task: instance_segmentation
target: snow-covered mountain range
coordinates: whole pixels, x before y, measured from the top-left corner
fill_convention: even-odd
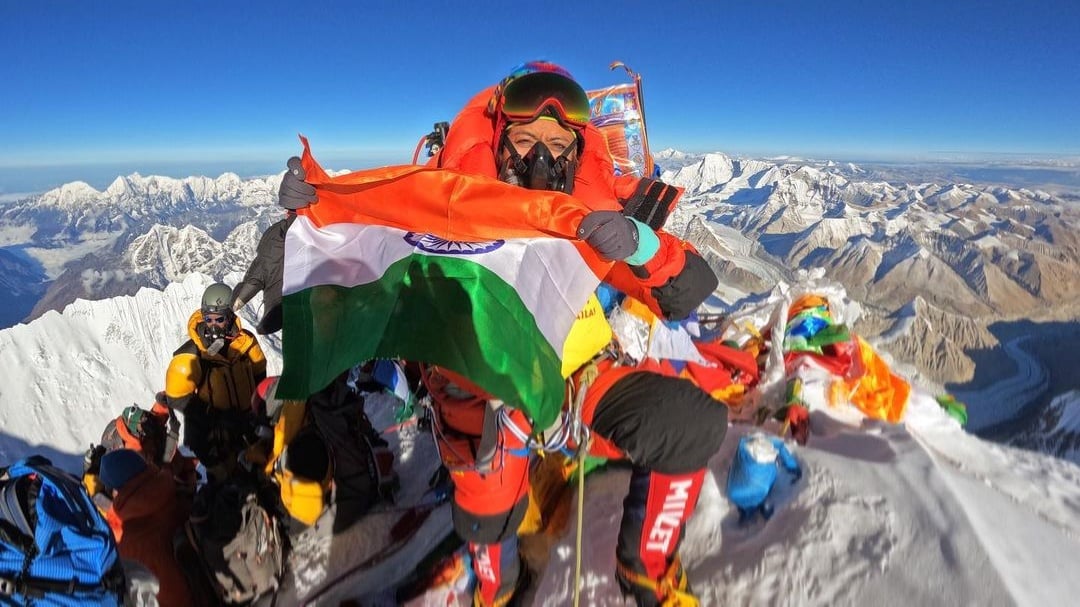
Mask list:
[[[280,176],[244,180],[228,172],[215,179],[196,177],[182,179],[134,174],[116,179],[108,188],[99,192],[83,182],[77,182],[4,206],[0,212],[0,254],[11,247],[21,254],[0,257],[11,272],[28,277],[20,283],[25,292],[43,293],[27,307],[24,299],[0,313],[1,326],[9,326],[26,318],[35,318],[49,310],[60,310],[77,298],[94,299],[133,293],[144,286],[160,288],[195,271],[218,275],[245,267],[262,230],[281,215],[274,205]]]
[[[771,164],[758,160],[734,159],[723,154],[708,154],[688,164],[664,171],[663,180],[684,187],[687,193],[669,227],[676,232],[696,219],[733,228],[760,244],[763,251],[790,268],[824,267],[830,277],[845,284],[855,298],[892,313],[920,296],[926,303],[950,312],[972,317],[1054,315],[1059,307],[1072,305],[1080,291],[1080,203],[1042,191],[962,184],[895,184],[862,180],[865,171],[854,165]]]
[[[659,154],[664,180],[685,188],[686,195],[667,227],[678,235],[696,227],[698,240],[725,260],[727,235],[717,234],[713,243],[700,228],[732,227],[758,245],[758,253],[786,269],[823,267],[863,302],[891,313],[920,297],[928,304],[966,317],[1054,315],[1059,307],[1072,304],[1080,292],[1080,203],[1039,190],[955,184],[895,184],[866,180],[867,171],[853,164],[769,161],[733,158],[721,153],[691,156],[668,150]],[[28,265],[34,261],[53,280],[49,293],[35,309],[34,316],[74,301],[76,288],[62,283],[79,283],[87,298],[134,292],[141,281],[162,288],[162,278],[192,271],[222,271],[229,262],[243,259],[245,243],[280,213],[273,205],[279,176],[245,180],[228,173],[216,178],[119,177],[101,193],[79,181],[9,205],[0,212],[0,248],[19,247]],[[746,285],[752,294],[775,282],[777,270],[749,267],[733,285]],[[232,231],[253,221],[238,234]],[[126,287],[110,283],[131,281]]]
[[[684,187],[687,193],[667,226],[696,244],[722,276],[721,295],[730,302],[753,297],[796,269],[821,268],[868,309],[856,328],[897,359],[912,364],[922,379],[989,402],[976,402],[976,409],[1011,398],[1019,415],[1025,403],[1045,406],[1056,394],[1080,387],[1080,379],[1068,367],[1080,365],[1077,355],[1053,346],[1056,341],[1080,338],[1080,200],[1074,194],[1056,194],[1035,189],[934,182],[911,184],[877,181],[874,172],[856,165],[805,161],[779,162],[734,158],[718,153],[696,157],[668,150],[658,155],[666,168],[662,179]],[[1029,330],[1028,348],[1036,350],[1035,358],[1065,359],[1051,374],[1075,378],[1040,397],[1047,384],[1023,383],[1028,393],[1009,392],[991,396],[981,388],[1023,368],[1017,360],[1020,350],[1002,347],[1022,327]],[[986,428],[1004,422],[1003,418],[974,416],[973,427]],[[1053,321],[1035,326],[1026,319]]]
[[[1007,373],[1009,362],[995,326],[1031,318],[1064,321],[1066,334],[1080,336],[1080,198],[1033,189],[932,182],[908,184],[880,180],[876,171],[856,165],[795,159],[741,159],[718,153],[694,156],[667,149],[657,155],[665,180],[685,188],[686,193],[667,228],[695,243],[721,277],[722,284],[711,304],[722,310],[753,299],[801,269],[822,268],[868,309],[857,329],[902,362],[911,363],[923,381],[975,392],[987,381],[975,368]],[[161,288],[196,271],[214,276],[244,271],[261,231],[281,214],[274,202],[280,175],[249,180],[228,173],[217,178],[120,177],[100,193],[81,181],[0,208],[0,281],[7,299],[0,309],[0,327],[60,309],[79,298],[95,299],[138,292],[141,287]],[[980,358],[978,352],[997,353]]]
[[[1012,443],[1068,460],[1080,463],[1080,391],[1073,390],[1054,398],[1048,407],[1044,409],[1032,426],[1015,439]]]

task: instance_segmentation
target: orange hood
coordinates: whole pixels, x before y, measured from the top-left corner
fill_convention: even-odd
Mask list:
[[[489,87],[474,96],[454,119],[447,135],[445,145],[438,156],[430,161],[429,165],[497,178],[498,172],[495,160],[500,135],[495,132],[495,119],[487,110],[488,102],[494,91],[494,87]],[[573,196],[585,202],[595,210],[607,209],[622,210],[615,197],[617,185],[614,175],[614,164],[607,147],[606,139],[597,128],[590,124],[583,130],[584,144],[575,176]]]

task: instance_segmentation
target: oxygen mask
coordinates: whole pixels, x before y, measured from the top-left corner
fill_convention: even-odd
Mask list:
[[[504,135],[503,142],[504,147],[510,154],[506,161],[506,167],[513,178],[511,182],[529,189],[572,193],[576,163],[570,157],[577,148],[572,144],[556,157],[543,142],[536,142],[523,157],[517,152]]]

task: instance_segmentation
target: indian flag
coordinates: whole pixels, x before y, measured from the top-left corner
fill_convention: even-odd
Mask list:
[[[486,178],[415,166],[390,167],[331,177],[314,161],[305,139],[304,168],[319,197],[318,203],[302,210],[287,232],[283,284],[283,339],[284,367],[278,393],[288,398],[305,398],[357,363],[376,358],[398,358],[440,365],[464,376],[507,404],[523,409],[540,429],[548,426],[558,414],[564,395],[564,378],[561,372],[562,349],[575,318],[609,266],[582,242],[575,240],[575,228],[591,207],[565,194],[525,190]]]

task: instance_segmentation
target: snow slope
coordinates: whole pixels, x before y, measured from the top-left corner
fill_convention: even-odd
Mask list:
[[[825,436],[814,434],[808,446],[795,451],[804,468],[804,479],[791,486],[778,486],[777,513],[768,521],[740,528],[736,510],[724,499],[722,489],[737,440],[748,428],[735,425],[710,465],[711,472],[681,550],[693,585],[704,605],[738,604],[799,605],[1011,605],[1070,604],[1080,586],[1073,572],[1080,563],[1080,468],[1067,462],[982,442],[941,417],[933,400],[923,397],[919,418],[897,427],[874,422],[861,427],[836,427]],[[620,472],[589,479],[587,487],[584,605],[622,605],[614,580],[614,546],[628,473]],[[564,605],[572,602],[573,528],[552,556],[552,564],[538,594],[546,605]]]
[[[132,402],[148,408],[156,392],[164,387],[165,371],[175,349],[187,340],[187,319],[198,306],[203,290],[214,280],[202,274],[194,274],[162,291],[144,288],[135,295],[95,301],[77,300],[60,313],[50,311],[37,320],[0,331],[0,462],[9,462],[39,447],[47,447],[61,466],[80,470],[82,454],[91,442],[97,442],[106,423]],[[280,368],[280,351],[265,339],[260,339],[267,355],[269,370],[276,373]],[[251,328],[260,297],[240,312],[243,325]],[[238,275],[226,282],[234,285]]]
[[[820,403],[812,418],[813,433],[807,446],[794,450],[804,469],[803,479],[791,486],[782,474],[775,495],[776,513],[770,520],[741,527],[722,490],[737,439],[750,426],[733,424],[721,449],[711,461],[705,487],[681,552],[702,605],[855,605],[1068,605],[1080,590],[1080,467],[1064,460],[983,441],[967,433],[942,413],[929,395],[916,390],[905,422],[896,426],[861,419],[850,410],[832,411]],[[171,351],[183,341],[183,327],[209,277],[195,275],[162,291],[144,289],[136,295],[94,302],[77,301],[60,314],[52,312],[29,324],[0,330],[0,464],[34,452],[46,453],[74,470],[88,442],[97,440],[105,423],[131,401],[146,405],[160,386]],[[614,468],[589,477],[586,487],[582,605],[623,605],[614,580],[614,546],[629,473]],[[572,602],[574,522],[553,550],[548,568],[539,585],[537,604],[566,606]],[[433,591],[413,604],[466,605],[464,598]],[[414,474],[403,477],[403,497],[414,496],[427,478]],[[262,340],[273,371],[281,368],[277,343]],[[356,579],[348,594],[363,595],[371,590]],[[412,470],[417,461],[408,460],[401,469]],[[242,315],[250,326],[253,308]],[[411,453],[432,455],[426,447]]]

